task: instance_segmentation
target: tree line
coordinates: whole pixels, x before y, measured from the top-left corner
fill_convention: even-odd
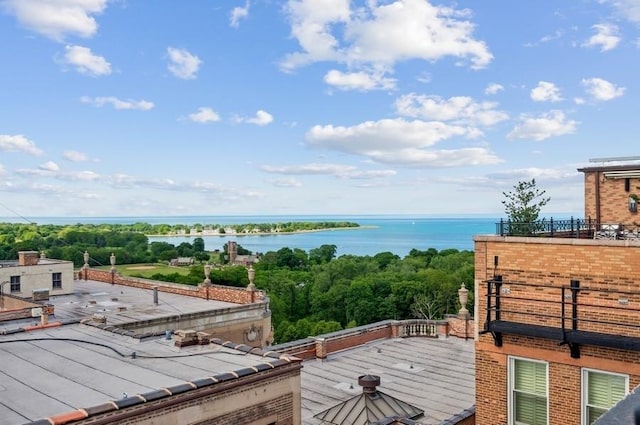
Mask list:
[[[264,253],[254,267],[256,271],[255,285],[269,296],[276,342],[280,343],[386,319],[406,319],[416,317],[436,319],[458,311],[457,291],[463,281],[471,289],[474,276],[473,252],[453,249],[441,250],[412,250],[403,258],[390,252],[381,252],[373,256],[339,255],[336,245],[326,244],[308,251],[287,247]],[[82,267],[84,251],[90,252],[91,266],[109,265],[109,256],[114,253],[119,264],[155,263],[182,256],[193,257],[200,261],[190,267],[188,274],[153,274],[152,279],[194,285],[201,283],[204,277],[204,263],[210,260],[212,253],[205,251],[203,238],[194,238],[192,242],[183,242],[176,246],[166,242],[149,242],[145,234],[135,231],[122,231],[109,227],[87,228],[83,226],[64,226],[0,223],[0,259],[9,260],[17,258],[18,251],[29,250],[44,251],[49,258],[73,261],[75,267]],[[248,285],[247,269],[242,266],[225,266],[212,269],[210,277],[213,283],[241,287]],[[250,253],[239,245],[238,253]],[[220,253],[225,254],[226,246],[221,246]]]

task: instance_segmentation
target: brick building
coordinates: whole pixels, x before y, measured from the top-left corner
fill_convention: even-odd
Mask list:
[[[583,167],[585,187],[585,220],[559,221],[527,237],[504,234],[500,236],[476,235],[475,240],[476,325],[476,423],[480,425],[549,424],[591,424],[640,384],[640,246],[635,193],[640,193],[640,164]]]

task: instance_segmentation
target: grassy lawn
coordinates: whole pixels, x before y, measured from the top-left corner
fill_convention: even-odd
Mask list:
[[[183,275],[189,275],[190,267],[186,266],[178,267],[160,263],[151,263],[149,264],[140,264],[120,265],[116,265],[117,272],[123,276],[133,276],[131,275],[141,276],[145,278],[149,278],[156,273],[167,274],[177,273]],[[110,266],[102,266],[96,268],[104,270],[110,270]]]

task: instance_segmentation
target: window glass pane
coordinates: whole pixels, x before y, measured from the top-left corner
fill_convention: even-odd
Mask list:
[[[513,359],[511,364],[514,369],[512,375],[513,380],[512,385],[512,421],[517,425],[547,425],[547,376],[546,378],[547,367],[546,363],[530,361],[519,359]]]
[[[547,401],[545,397],[536,396],[515,392],[515,420],[517,425],[546,425],[547,415]]]
[[[587,407],[587,424],[591,425],[594,424],[597,419],[609,409],[604,409],[593,407]]]
[[[586,419],[586,424],[591,424],[601,415],[612,407],[626,395],[627,387],[627,380],[625,376],[616,375],[592,371],[588,371],[586,375],[587,382]]]
[[[546,364],[515,359],[514,361],[515,371],[515,382],[514,389],[523,391],[534,394],[542,395],[546,395]]]

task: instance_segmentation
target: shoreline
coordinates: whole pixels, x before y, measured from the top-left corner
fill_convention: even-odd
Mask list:
[[[211,233],[179,234],[153,235],[148,234],[144,235],[150,238],[165,238],[182,237],[186,238],[205,237],[221,237],[236,236],[240,237],[245,236],[262,236],[285,235],[302,234],[309,233],[322,232],[337,231],[350,230],[373,229],[378,228],[381,226],[369,225],[353,227],[340,227],[320,229],[304,230],[285,232],[263,232],[241,233],[234,232],[224,233]]]

